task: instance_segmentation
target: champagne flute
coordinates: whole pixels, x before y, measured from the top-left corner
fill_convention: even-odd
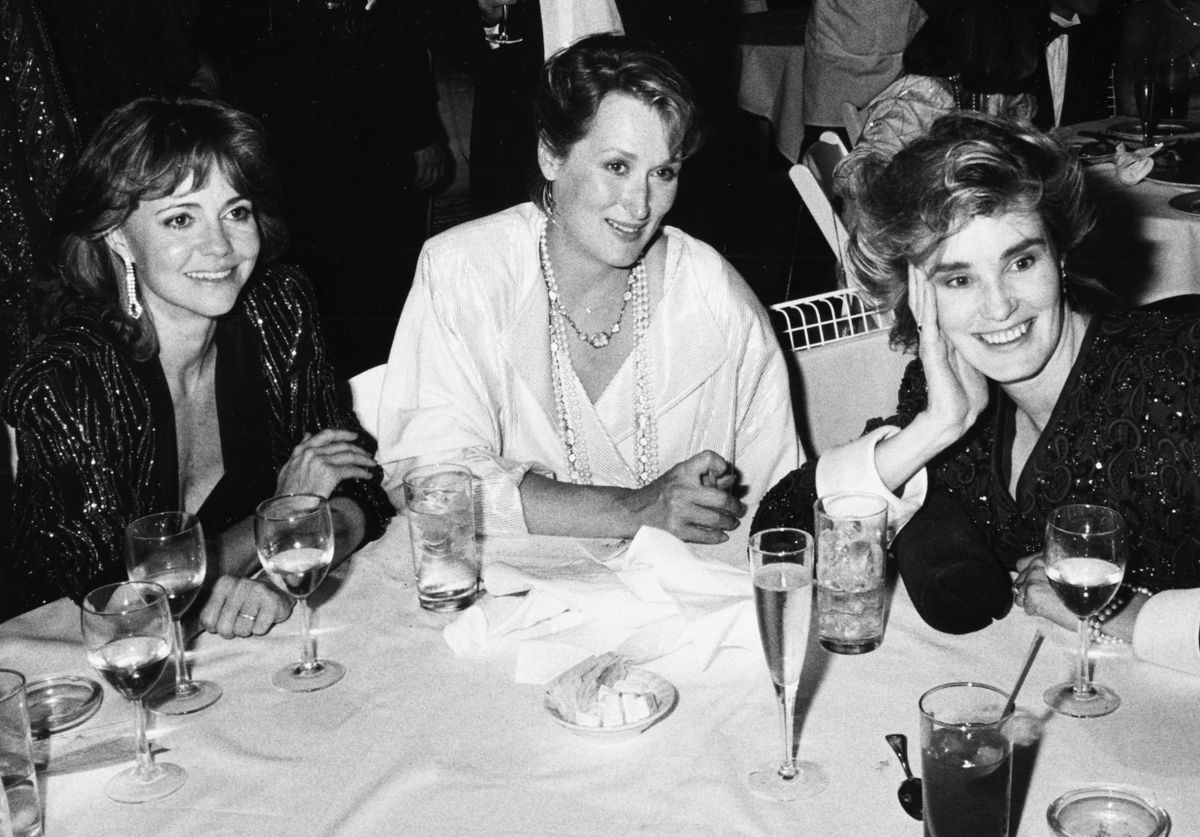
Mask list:
[[[189,714],[210,706],[222,696],[222,689],[211,681],[193,681],[188,676],[185,655],[185,641],[181,618],[195,600],[206,575],[206,551],[202,525],[192,513],[172,511],[152,514],[134,520],[125,530],[125,550],[126,566],[131,580],[157,583],[166,590],[173,623],[175,678],[174,688],[162,690],[149,698],[146,703],[153,711],[169,715]]]
[[[1149,59],[1145,59],[1138,64],[1134,87],[1139,120],[1141,124],[1143,144],[1149,146],[1154,119],[1155,101],[1157,89],[1156,67],[1153,61]]]
[[[81,630],[89,662],[106,681],[134,705],[137,764],[111,778],[105,786],[105,793],[116,802],[140,803],[165,797],[185,785],[187,772],[174,764],[155,763],[146,734],[146,709],[142,700],[165,669],[171,650],[171,614],[166,590],[156,583],[129,581],[97,588],[84,598],[81,610]]]
[[[290,494],[269,499],[259,505],[255,511],[254,528],[257,553],[263,568],[276,586],[297,599],[301,613],[302,639],[302,657],[298,663],[288,665],[273,674],[272,683],[282,690],[296,692],[316,691],[333,685],[343,679],[345,668],[336,662],[318,659],[315,639],[311,636],[310,615],[307,597],[320,586],[328,571],[334,554],[334,530],[328,502],[324,497],[308,494]]]
[[[509,5],[500,5],[501,18],[494,33],[490,32],[484,37],[491,43],[501,45],[508,45],[521,43],[524,39],[519,33],[511,30],[509,21],[510,11]],[[513,12],[514,17],[518,14]]]
[[[1058,598],[1078,617],[1079,649],[1075,679],[1050,688],[1044,694],[1045,702],[1057,712],[1074,717],[1099,717],[1113,712],[1120,704],[1120,698],[1111,689],[1091,683],[1088,660],[1089,618],[1110,602],[1122,582],[1126,561],[1125,524],[1119,512],[1102,506],[1081,504],[1060,507],[1051,514],[1047,523],[1044,555],[1047,577]]]
[[[797,762],[794,753],[793,717],[797,692],[807,644],[811,618],[814,551],[811,535],[798,529],[779,528],[760,531],[751,536],[749,546],[757,619],[764,652],[779,701],[783,743],[783,762],[761,766],[749,774],[750,789],[757,795],[776,801],[790,801],[812,797],[823,791],[827,784],[827,777],[819,765]]]

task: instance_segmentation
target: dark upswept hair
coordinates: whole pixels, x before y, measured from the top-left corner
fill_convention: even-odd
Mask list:
[[[665,122],[672,152],[683,160],[697,150],[701,140],[693,91],[688,81],[659,49],[648,43],[624,35],[601,34],[584,38],[552,55],[543,67],[534,103],[536,133],[539,141],[558,157],[565,157],[573,145],[589,133],[601,103],[607,95],[617,93],[633,97],[655,110]],[[543,187],[547,183],[538,171],[531,190],[534,201],[543,209]]]
[[[133,100],[108,114],[88,143],[60,193],[53,221],[57,249],[44,317],[49,327],[74,314],[93,316],[137,359],[147,359],[157,352],[157,339],[148,315],[134,321],[121,303],[120,283],[124,282],[124,265],[106,241],[106,235],[124,224],[141,202],[169,195],[190,179],[193,188],[203,188],[216,167],[237,192],[251,201],[261,240],[260,262],[276,257],[286,243],[286,229],[278,208],[276,171],[267,158],[264,129],[256,119],[219,101],[193,97],[147,98]]]
[[[866,290],[896,313],[891,339],[893,345],[911,351],[917,344],[917,326],[907,303],[907,268],[924,260],[975,217],[993,217],[1013,211],[1036,211],[1045,225],[1055,256],[1063,257],[1080,243],[1095,222],[1095,211],[1086,197],[1083,173],[1077,158],[1059,141],[1028,124],[976,113],[962,112],[940,117],[925,135],[888,160],[869,161],[864,172],[866,186],[860,197],[858,220],[849,245],[849,256]],[[1068,303],[1075,307],[1091,307],[1097,298],[1110,296],[1092,280],[1070,273],[1064,274]]]

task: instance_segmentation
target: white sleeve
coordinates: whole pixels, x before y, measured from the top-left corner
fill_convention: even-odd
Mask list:
[[[1150,597],[1138,612],[1134,627],[1133,646],[1138,657],[1152,663],[1169,667],[1191,674],[1200,675],[1200,588],[1161,591]]]
[[[436,267],[427,251],[422,255],[418,271],[398,324],[384,379],[379,416],[379,461],[385,472],[384,486],[396,507],[403,509],[403,474],[416,464],[443,461],[464,465],[474,473],[478,531],[493,533],[524,533],[526,529],[519,490],[520,481],[530,469],[551,477],[553,472],[538,463],[512,460],[501,456],[499,408],[486,387],[486,360],[474,356],[462,335],[465,331],[491,328],[482,317],[471,316],[477,308],[469,300],[439,299]]]
[[[900,427],[884,425],[850,442],[832,449],[821,455],[816,465],[816,484],[818,496],[849,491],[870,492],[884,498],[888,504],[889,529],[894,537],[923,505],[928,487],[927,471],[923,468],[903,486],[901,494],[897,495],[884,484],[878,472],[875,461],[875,449],[879,442],[900,432]]]

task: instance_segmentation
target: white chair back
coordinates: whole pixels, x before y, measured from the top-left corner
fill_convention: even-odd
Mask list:
[[[378,416],[386,365],[381,364],[351,377],[348,381],[352,400],[353,411],[360,424],[371,436],[378,438],[379,420]]]
[[[846,256],[849,236],[841,219],[835,210],[833,200],[833,171],[838,161],[849,154],[836,132],[826,131],[819,138],[805,153],[802,162],[789,169],[789,176],[808,210],[814,219],[834,254],[839,267],[839,287],[858,287],[859,283],[853,275]]]
[[[894,415],[897,404],[896,397],[903,372],[911,357],[892,350],[887,343],[892,315],[877,308],[873,302],[851,288],[773,305],[770,309],[781,323],[797,384],[793,404],[809,454],[816,455],[860,436],[868,419]]]

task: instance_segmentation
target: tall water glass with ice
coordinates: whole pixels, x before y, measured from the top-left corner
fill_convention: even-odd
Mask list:
[[[0,668],[0,775],[3,785],[6,808],[0,807],[0,834],[9,834],[15,837],[37,837],[43,833],[42,815],[33,755],[31,733],[25,691],[25,679],[21,673]]]
[[[814,526],[817,550],[816,579],[819,641],[823,647],[836,653],[857,654],[871,651],[882,642],[885,602],[885,560],[887,536],[887,504],[883,498],[870,493],[839,493],[817,499],[814,508]]]
[[[422,608],[433,611],[456,611],[468,607],[479,595],[481,562],[476,543],[472,474],[467,468],[449,464],[434,464],[416,468],[406,473],[403,479],[419,602]]]

